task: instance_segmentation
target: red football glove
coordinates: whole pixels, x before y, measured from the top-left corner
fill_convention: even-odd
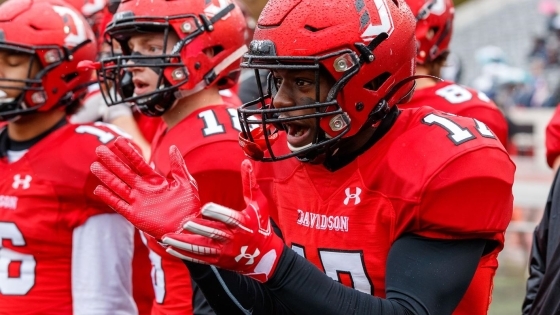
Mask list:
[[[213,203],[209,203],[203,206],[201,210],[202,218],[192,218],[183,226],[188,232],[181,234],[168,234],[163,237],[163,243],[168,244],[167,252],[181,259],[197,263],[210,264],[225,269],[232,270],[251,277],[261,282],[267,281],[273,274],[284,247],[283,241],[274,233],[270,221],[266,199],[260,190],[255,177],[250,160],[244,160],[241,169],[245,201],[247,205],[246,209],[238,211]]]
[[[170,171],[167,178],[161,175],[151,168],[134,148],[128,140],[119,137],[111,149],[104,145],[97,147],[96,152],[101,162],[94,162],[91,166],[91,170],[106,186],[98,185],[94,192],[100,199],[124,217],[140,230],[159,240],[167,233],[179,233],[183,231],[183,226],[187,221],[200,214],[200,201],[196,182],[188,172],[181,154],[176,146],[171,146],[169,151],[170,157]],[[119,158],[118,153],[125,159]]]

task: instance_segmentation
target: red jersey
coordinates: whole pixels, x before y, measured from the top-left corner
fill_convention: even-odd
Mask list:
[[[486,314],[489,307],[493,278],[497,265],[497,254],[503,247],[504,233],[511,217],[513,202],[512,189],[515,167],[509,156],[492,132],[484,125],[477,124],[473,119],[451,115],[425,107],[403,110],[390,130],[373,146],[346,166],[332,173],[322,165],[303,163],[293,159],[272,163],[260,163],[258,172],[259,182],[277,208],[272,210],[272,217],[280,227],[287,245],[310,261],[332,278],[363,292],[381,297],[385,296],[385,280],[386,262],[391,245],[402,235],[412,233],[428,238],[443,239],[464,239],[481,238],[494,240],[498,246],[482,258],[473,281],[454,315],[471,315]],[[261,167],[265,168],[265,175],[261,174]]]
[[[223,103],[228,104],[230,104],[236,106],[236,107],[242,105],[242,103],[240,99],[237,94],[238,84],[236,84],[236,85],[229,89],[220,90],[219,93],[223,99]]]
[[[67,124],[57,129],[34,145],[19,159],[10,163],[6,157],[0,158],[0,257],[0,315],[23,315],[36,314],[71,315],[76,308],[83,309],[76,301],[74,283],[78,280],[78,291],[92,288],[80,286],[88,279],[76,279],[76,251],[88,251],[88,248],[75,248],[77,242],[77,230],[92,237],[91,230],[81,230],[94,218],[98,220],[106,214],[116,215],[108,223],[120,218],[93,194],[94,188],[100,183],[90,171],[90,164],[96,160],[95,148],[100,145],[108,143],[118,136],[111,127],[103,124],[75,125]],[[131,250],[133,227],[124,222],[130,229],[129,238],[121,249]],[[127,285],[122,283],[105,283],[104,291]],[[88,271],[94,278],[105,272],[113,274],[114,270],[95,270]],[[129,303],[131,297],[122,296],[122,300],[127,302],[131,314],[137,308]],[[99,299],[100,290],[88,292]],[[92,238],[90,245],[99,244],[99,238]],[[97,266],[95,261],[87,261],[93,266]],[[122,239],[112,239],[115,244]]]
[[[151,117],[144,115],[135,109],[133,112],[133,116],[143,137],[145,138],[148,143],[151,143],[159,127],[163,122],[161,117]]]
[[[152,142],[155,135],[161,124],[163,123],[161,117],[151,117],[144,115],[137,111],[133,111],[134,118],[142,134],[149,144]],[[231,104],[237,106],[241,105],[241,101],[239,99],[236,94],[234,94],[230,88],[225,90],[220,90],[220,94],[225,102],[223,103]]]
[[[204,204],[211,201],[235,209],[243,209],[245,205],[242,192],[240,169],[241,163],[245,157],[243,151],[239,148],[238,139],[240,128],[236,107],[229,105],[216,105],[197,110],[184,119],[180,123],[169,130],[163,124],[156,134],[152,143],[152,162],[156,170],[162,174],[169,174],[169,149],[171,145],[176,145],[182,153],[190,174],[196,179],[199,188],[201,203]],[[181,314],[192,314],[192,292],[190,276],[187,269],[181,260],[166,253],[163,247],[158,244],[153,238],[146,236],[147,244],[150,249],[150,257],[153,266],[152,277],[156,297],[152,314],[164,314],[168,315]]]
[[[506,147],[508,138],[508,124],[503,114],[493,101],[492,101],[483,93],[470,88],[459,85],[449,81],[440,81],[433,86],[416,90],[410,102],[404,104],[400,104],[398,108],[414,108],[422,106],[429,106],[437,110],[461,116],[473,118],[485,123],[502,144]]]
[[[546,154],[547,162],[550,167],[553,167],[556,159],[560,154],[560,106],[557,106],[552,118],[551,119],[546,128],[546,133],[545,137],[546,141]]]

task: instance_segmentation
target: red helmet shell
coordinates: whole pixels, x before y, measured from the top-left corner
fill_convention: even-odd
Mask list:
[[[205,76],[213,71],[215,72],[209,86],[216,84],[222,89],[229,88],[236,83],[241,55],[246,51],[245,39],[246,25],[243,14],[239,7],[236,7],[220,20],[213,24],[213,30],[204,32],[185,45],[180,52],[181,61],[190,76],[188,82],[178,87],[179,90],[193,90],[201,86],[201,82],[205,81]],[[198,29],[192,18],[180,18],[186,15],[204,16],[210,18],[233,2],[229,0],[123,0],[120,5],[115,15],[114,22],[122,15],[132,12],[135,22],[160,24],[168,19],[170,26],[180,39],[183,39]],[[164,69],[165,77],[172,85],[182,80],[173,76],[173,69]],[[209,57],[205,52],[209,48],[217,52],[213,57]],[[110,24],[106,31],[109,35],[116,24]]]
[[[73,6],[77,10],[86,17],[90,17],[99,12],[105,9],[107,5],[107,0],[64,0]]]
[[[413,85],[412,81],[397,91],[390,99],[386,99],[387,95],[397,83],[413,75],[415,68],[416,45],[414,39],[415,20],[404,0],[365,0],[351,1],[329,0],[318,1],[312,0],[271,0],[263,10],[254,35],[254,40],[267,40],[273,42],[278,56],[323,56],[335,52],[333,57],[320,60],[321,65],[338,82],[346,73],[337,69],[336,64],[341,58],[336,52],[349,49],[360,56],[361,52],[356,47],[356,43],[368,44],[381,33],[387,33],[388,37],[373,50],[374,60],[361,65],[357,73],[350,78],[335,97],[343,112],[351,119],[350,129],[343,137],[354,136],[365,125],[369,115],[384,98],[391,106],[410,93]],[[332,137],[337,133],[330,128],[330,117],[321,118],[321,128]]]
[[[0,31],[3,35],[0,44],[1,49],[16,49],[20,47],[36,56],[43,69],[39,74],[41,81],[42,91],[37,92],[37,87],[33,90],[24,90],[24,108],[33,107],[38,107],[37,111],[47,111],[54,107],[64,97],[68,97],[71,93],[75,99],[86,90],[86,85],[91,79],[92,73],[87,71],[77,71],[77,65],[81,60],[94,60],[97,54],[94,34],[82,14],[61,0],[10,0],[0,5]]]
[[[84,16],[92,28],[98,42],[99,48],[100,48],[103,41],[103,37],[102,36],[106,26],[112,17],[112,15],[107,8],[109,4],[107,0],[65,0]]]
[[[444,53],[448,51],[452,34],[454,13],[454,6],[452,0],[406,0],[417,20],[416,33],[416,38],[418,47],[417,62],[419,64],[432,61]]]

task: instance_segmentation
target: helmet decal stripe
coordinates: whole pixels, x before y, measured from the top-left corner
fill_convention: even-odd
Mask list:
[[[370,24],[367,28],[362,34],[361,37],[365,40],[370,40],[382,33],[386,33],[390,36],[394,28],[393,21],[388,9],[387,5],[386,0],[374,0],[375,5],[377,9],[381,24],[376,25]]]

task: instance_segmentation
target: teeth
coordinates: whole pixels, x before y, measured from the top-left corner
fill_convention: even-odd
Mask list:
[[[288,132],[290,136],[297,137],[303,136],[308,129],[308,128],[298,125],[290,125],[288,129]]]

